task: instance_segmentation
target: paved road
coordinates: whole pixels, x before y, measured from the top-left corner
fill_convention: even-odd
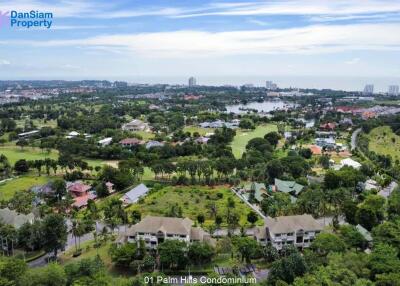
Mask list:
[[[357,129],[352,133],[351,140],[351,150],[352,152],[355,148],[356,150],[357,144],[357,138],[359,134],[362,130],[363,129],[359,128]]]
[[[74,247],[75,247],[75,238],[73,236],[70,232],[72,224],[70,220],[67,220],[67,225],[69,232],[67,238],[67,243],[66,243],[64,252]],[[45,266],[50,255],[48,254],[47,254],[35,260],[28,263],[29,268],[30,267],[40,267]],[[93,232],[84,235],[80,238],[80,242],[81,244],[87,241],[94,240]],[[101,222],[97,222],[97,229],[100,233],[105,226],[105,224]],[[118,227],[120,231],[124,231],[126,226],[122,225]],[[114,233],[118,233],[118,228],[114,229]],[[79,243],[79,241],[77,237],[76,242]]]

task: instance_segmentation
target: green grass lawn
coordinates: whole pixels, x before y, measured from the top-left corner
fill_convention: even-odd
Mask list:
[[[143,139],[144,140],[150,140],[154,138],[154,134],[152,132],[142,131],[134,131],[133,133],[140,135]]]
[[[48,154],[45,150],[41,150],[40,148],[25,147],[24,150],[17,146],[13,146],[9,145],[11,146],[0,146],[0,154],[4,154],[8,159],[11,164],[14,165],[16,161],[21,160],[19,159],[34,160],[44,159],[46,158],[57,159],[58,157],[58,151],[54,150],[53,150],[49,153]]]
[[[43,175],[39,177],[35,174],[31,174],[33,175],[27,175],[16,178],[6,182],[2,184],[0,184],[0,200],[7,200],[11,198],[15,192],[22,190],[27,190],[33,186],[37,185],[41,185],[47,183],[53,177],[50,177]]]
[[[205,227],[214,223],[214,218],[211,212],[211,205],[216,204],[217,213],[223,217],[224,223],[223,225],[226,225],[225,220],[227,212],[227,198],[232,197],[235,202],[235,207],[233,211],[237,212],[240,216],[240,225],[249,225],[247,221],[247,215],[250,210],[250,208],[246,205],[235,195],[231,192],[227,186],[220,186],[213,188],[202,186],[193,186],[175,187],[169,186],[157,191],[156,191],[148,195],[144,200],[144,202],[131,205],[127,210],[138,210],[142,213],[142,217],[146,215],[166,216],[172,206],[177,205],[181,207],[183,217],[188,217],[195,222],[198,214],[203,214],[205,217]],[[222,193],[222,198],[218,198],[217,193]],[[259,220],[260,224],[262,222],[260,218]]]
[[[189,132],[193,135],[194,132],[198,132],[199,134],[203,136],[207,134],[208,133],[213,133],[214,131],[214,129],[210,128],[202,128],[198,126],[193,126],[193,125],[191,126],[185,126],[183,129],[184,132]]]
[[[400,158],[400,136],[396,135],[389,126],[383,126],[372,129],[368,135],[369,143],[369,150],[377,153],[383,155],[389,155],[395,160]]]
[[[55,120],[48,120],[46,121],[42,119],[34,119],[32,120],[35,127],[36,126],[38,128],[46,127],[50,127],[54,128],[57,127],[57,121]],[[24,128],[26,119],[22,119],[20,120],[16,120],[17,126],[17,127]]]
[[[262,137],[266,134],[273,131],[277,131],[277,126],[273,124],[268,124],[264,125],[261,125],[256,127],[256,129],[250,131],[246,130],[239,129],[236,131],[236,135],[231,145],[233,153],[236,158],[241,158],[241,157],[245,150],[248,141],[254,138],[261,137]]]

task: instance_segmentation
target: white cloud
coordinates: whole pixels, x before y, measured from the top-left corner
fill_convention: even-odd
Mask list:
[[[195,58],[199,57],[237,55],[266,54],[280,54],[284,53],[297,54],[306,54],[327,53],[360,50],[385,51],[400,51],[400,38],[393,35],[400,35],[400,23],[379,23],[377,24],[330,25],[318,25],[299,28],[220,32],[193,31],[189,30],[166,32],[127,34],[103,35],[81,39],[65,40],[31,41],[14,40],[6,41],[0,41],[0,45],[29,45],[39,47],[51,47],[64,46],[86,48],[93,48],[135,55],[142,55],[152,57],[180,58],[185,57]]]
[[[213,16],[244,16],[267,15],[340,15],[357,14],[380,13],[387,13],[400,12],[400,2],[391,0],[338,0],[332,1],[324,0],[284,0],[282,1],[273,1],[251,2],[246,5],[234,6],[230,6],[226,4],[220,9],[213,11],[208,11],[196,13],[190,13],[178,15],[176,17],[181,18],[188,17]]]
[[[0,66],[5,65],[10,65],[11,64],[10,61],[4,59],[0,59]]]
[[[345,64],[352,65],[359,63],[361,60],[360,58],[354,58],[352,59],[351,59],[347,61],[345,61]]]
[[[193,5],[187,6],[159,6],[147,5],[136,8],[127,8],[121,9],[119,2],[92,1],[94,0],[83,1],[73,0],[67,0],[48,2],[41,0],[18,0],[10,1],[0,0],[0,6],[2,10],[17,10],[21,11],[40,10],[54,13],[55,17],[100,18],[108,19],[119,18],[126,18],[146,16],[161,16],[173,18],[183,18],[209,16],[240,16],[285,15],[300,15],[311,16],[314,21],[331,21],[335,20],[335,16],[341,16],[350,15],[355,18],[362,14],[364,19],[370,17],[374,18],[380,16],[366,15],[364,14],[389,13],[400,13],[400,1],[394,0],[299,0],[232,2],[212,2],[197,6]]]

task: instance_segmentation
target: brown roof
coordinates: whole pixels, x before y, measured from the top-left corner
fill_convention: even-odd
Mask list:
[[[275,234],[282,233],[288,233],[300,230],[300,229],[306,231],[311,231],[322,230],[322,226],[309,214],[304,214],[302,215],[286,216],[282,216],[274,218],[269,218],[265,219],[265,227],[268,227],[270,232]]]
[[[146,216],[145,218],[135,225],[128,229],[127,234],[132,235],[138,232],[149,233],[156,233],[160,231],[171,234],[186,235],[190,235],[192,229],[193,221],[187,218],[163,217],[150,216]]]
[[[85,193],[91,189],[91,186],[89,185],[87,185],[79,181],[72,183],[67,187],[68,191],[75,193]]]

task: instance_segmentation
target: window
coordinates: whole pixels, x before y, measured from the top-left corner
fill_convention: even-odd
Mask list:
[[[280,235],[282,234],[275,234],[275,238],[276,236],[277,238],[282,236]]]

